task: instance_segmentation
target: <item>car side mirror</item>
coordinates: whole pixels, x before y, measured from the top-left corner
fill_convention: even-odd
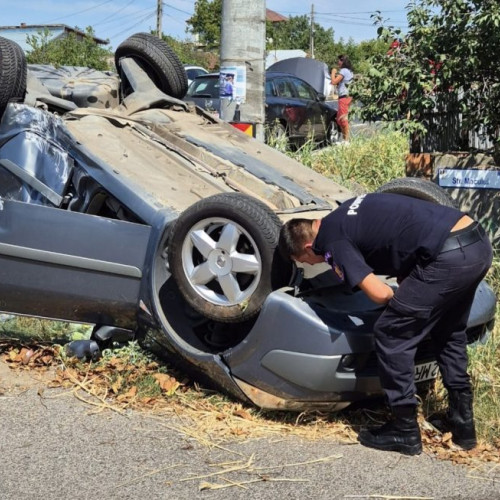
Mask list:
[[[322,93],[318,93],[317,96],[318,100],[322,102],[326,100],[326,96]]]

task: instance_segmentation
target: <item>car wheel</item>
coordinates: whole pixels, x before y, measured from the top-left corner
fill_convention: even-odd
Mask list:
[[[276,122],[269,125],[266,130],[266,144],[278,150],[283,152],[288,150],[290,145],[289,143],[289,139],[286,128],[281,122]]]
[[[27,88],[27,63],[24,51],[17,43],[13,42],[12,43],[16,57],[15,66],[17,69],[17,81],[15,85],[14,91],[14,95],[16,99],[22,101],[24,100]]]
[[[1,117],[9,101],[14,100],[24,100],[26,91],[27,69],[27,65],[24,53],[17,43],[0,36],[0,117]]]
[[[119,45],[115,52],[115,63],[118,71],[120,67],[120,59],[126,57],[130,57],[134,59],[148,75],[159,89],[166,94],[176,98],[181,99],[185,96],[187,89],[187,76],[181,61],[175,53],[168,45],[165,41],[147,33],[138,33],[128,38]]]
[[[432,202],[449,207],[457,208],[456,204],[452,198],[447,194],[445,190],[440,187],[436,184],[426,179],[411,177],[403,178],[395,179],[383,185],[376,190],[377,193],[391,193],[404,195]]]
[[[230,323],[245,321],[255,315],[260,310],[265,299],[272,289],[272,270],[281,223],[276,215],[263,203],[249,196],[237,193],[222,193],[199,201],[182,213],[172,227],[168,242],[168,257],[169,267],[181,294],[190,306],[203,315],[214,320]]]
[[[340,142],[341,138],[341,133],[337,123],[334,118],[332,119],[328,126],[327,130],[326,139],[326,143],[330,145]]]

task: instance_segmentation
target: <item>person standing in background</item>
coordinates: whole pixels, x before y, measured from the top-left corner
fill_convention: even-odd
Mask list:
[[[349,108],[352,98],[349,96],[348,87],[354,76],[349,58],[345,55],[340,55],[338,58],[339,71],[334,67],[331,72],[331,79],[332,85],[337,85],[338,89],[338,108],[336,121],[341,131],[344,141],[349,141],[349,131],[348,114]]]

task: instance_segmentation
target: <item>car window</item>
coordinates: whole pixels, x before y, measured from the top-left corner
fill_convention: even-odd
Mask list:
[[[206,71],[201,68],[190,68],[192,69],[187,69],[186,71],[188,79],[193,80],[198,76],[206,73]]]
[[[313,89],[305,82],[301,80],[295,79],[294,78],[293,82],[295,86],[297,93],[300,98],[307,99],[315,100],[316,96]]]
[[[284,78],[278,78],[274,80],[276,92],[281,97],[294,97],[294,92],[289,80]]]
[[[276,95],[274,89],[273,81],[269,80],[267,81],[266,82],[265,91],[265,95],[268,96],[272,96]]]
[[[218,78],[203,78],[198,80],[194,80],[190,87],[189,87],[187,95],[191,96],[202,95],[206,95],[212,97],[219,97],[219,82]]]

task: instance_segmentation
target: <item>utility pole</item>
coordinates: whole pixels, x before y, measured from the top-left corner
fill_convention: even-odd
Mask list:
[[[312,4],[311,7],[311,11],[310,32],[310,56],[313,60],[314,58],[314,8],[314,4]]]
[[[163,4],[162,0],[157,0],[157,34],[158,38],[162,39],[162,26],[163,8]]]
[[[222,0],[221,48],[221,76],[235,74],[235,88],[233,97],[221,97],[221,119],[228,121],[240,121],[254,124],[255,130],[255,137],[264,142],[265,98],[264,86],[265,82],[265,73],[266,13],[265,0]]]

